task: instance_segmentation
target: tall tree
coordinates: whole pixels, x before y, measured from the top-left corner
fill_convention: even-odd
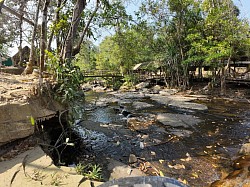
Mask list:
[[[233,56],[237,53],[235,45],[239,43],[239,41],[246,37],[248,33],[247,28],[244,22],[239,19],[239,10],[234,4],[232,0],[223,0],[225,1],[217,0],[205,0],[203,3],[203,8],[205,20],[205,37],[206,41],[205,46],[205,52],[206,56],[205,60],[209,63],[214,66],[214,76],[213,78],[215,82],[216,77],[220,77],[216,73],[216,69],[219,69],[218,73],[220,73],[221,89],[221,93],[225,94],[226,89],[225,86],[226,71],[228,70],[229,64]]]
[[[26,67],[23,73],[24,74],[31,74],[33,71],[33,66],[35,59],[35,40],[37,29],[38,20],[40,7],[41,1],[42,0],[38,0],[37,4],[36,13],[34,21],[34,25],[32,33],[31,42],[30,53],[29,58],[29,62],[28,62]]]
[[[80,36],[79,40],[73,50],[73,57],[76,54],[78,54],[80,50],[81,46],[81,45],[83,42],[84,38],[86,35],[89,28],[90,24],[92,21],[94,17],[95,17],[100,5],[100,0],[96,0],[95,8],[94,9],[92,13],[91,14],[89,19],[85,25],[83,30]]]
[[[28,1],[22,0],[18,2],[20,3],[20,5],[18,10],[21,16],[19,22],[19,44],[18,48],[19,54],[19,61],[18,65],[21,66],[23,66],[23,59],[22,50],[23,46],[22,48],[23,38],[23,24],[24,10],[25,6],[27,2]]]
[[[66,2],[66,0],[63,3],[63,0],[58,0],[57,3],[57,4],[54,17],[53,23],[51,31],[49,38],[47,47],[48,51],[51,51],[51,44],[54,37],[55,31],[56,31],[56,27],[58,23],[60,20],[60,12],[62,8],[62,7]]]
[[[43,9],[42,13],[43,11],[42,22],[41,30],[40,47],[40,74],[41,72],[41,75],[44,70],[45,59],[45,55],[47,37],[47,20],[48,8],[50,1],[51,0],[45,0],[43,5]]]
[[[82,13],[85,8],[86,4],[86,0],[77,0],[74,7],[73,14],[71,22],[71,25],[66,39],[64,48],[63,49],[61,54],[62,58],[63,62],[64,61],[67,59],[71,60],[72,56],[72,54],[74,42],[76,38],[77,31],[79,24],[79,23],[81,19]]]

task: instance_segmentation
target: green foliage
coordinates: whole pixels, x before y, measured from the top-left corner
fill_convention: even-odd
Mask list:
[[[237,53],[236,49],[236,45],[239,46],[239,41],[240,41],[247,36],[247,32],[249,32],[245,30],[246,24],[238,18],[238,14],[235,6],[231,0],[219,1],[217,0],[213,2],[208,0],[203,2],[202,6],[205,17],[204,18],[205,41],[204,44],[205,59],[204,60],[208,63],[212,63],[217,62],[218,66],[220,66],[219,62],[226,59],[230,59],[236,55]]]
[[[79,67],[75,66],[73,66],[71,62],[66,62],[59,66],[57,68],[56,74],[58,85],[59,83],[59,89],[57,90],[57,94],[58,94],[61,101],[65,103],[66,102],[70,102],[74,101],[77,97],[79,97],[78,93],[80,86],[80,85],[83,81],[83,76],[81,72]]]
[[[122,83],[122,82],[119,77],[113,77],[109,78],[105,78],[105,82],[107,87],[112,88],[114,89],[112,90],[117,90],[121,87]]]
[[[118,71],[122,73],[120,74],[126,75],[131,71],[135,64],[142,62],[151,61],[155,59],[155,55],[154,50],[152,45],[154,42],[154,35],[151,28],[145,26],[145,28],[141,28],[135,27],[127,30],[121,33],[117,33],[113,36],[109,37],[106,37],[100,45],[100,50],[97,55],[97,59],[96,63],[97,65],[97,69],[104,69],[114,71]]]
[[[77,165],[75,169],[77,173],[86,177],[87,179],[92,180],[96,180],[100,181],[102,180],[101,171],[102,173],[102,168],[98,165],[94,165],[90,164],[84,165],[80,163],[78,164]]]
[[[62,184],[63,177],[55,172],[56,173],[51,174],[51,176],[52,180],[51,180],[50,184],[54,186],[61,186]]]
[[[78,166],[75,167],[75,169],[77,173],[78,174],[83,175],[84,174],[87,167],[87,165],[84,165],[80,163],[76,165]]]
[[[123,76],[125,77],[122,79],[126,82],[124,84],[129,87],[132,87],[137,83],[138,79],[136,76],[137,75],[132,74],[128,74]]]
[[[206,0],[202,1],[192,0],[172,0],[164,1],[151,0],[143,2],[139,12],[137,14],[140,25],[146,28],[145,25],[150,26],[154,29],[154,37],[151,41],[151,46],[154,51],[154,56],[166,64],[165,72],[171,82],[167,85],[186,86],[188,83],[188,66],[193,65],[200,65],[204,64],[213,66],[214,68],[221,67],[223,61],[232,59],[236,59],[241,55],[248,54],[249,48],[249,41],[247,41],[247,36],[249,32],[249,25],[243,20],[239,19],[239,9],[234,5],[232,0],[227,0],[223,1],[219,0]]]
[[[32,126],[36,125],[35,124],[35,120],[31,115],[30,117],[30,121]]]
[[[58,100],[62,102],[62,103],[69,104],[78,99],[82,99],[80,94],[79,96],[80,86],[83,81],[83,75],[78,66],[74,66],[74,64],[70,61],[65,61],[65,62],[61,64],[58,58],[50,52],[47,52],[48,57],[50,60],[48,64],[48,67],[51,73],[55,76],[57,84],[55,88],[55,92],[56,92],[55,96]]]
[[[100,26],[106,27],[110,28],[115,27],[120,29],[127,26],[129,21],[133,20],[132,19],[132,16],[128,14],[125,7],[124,2],[120,0],[115,0],[117,1],[104,1],[104,8],[100,15],[101,19]]]
[[[81,48],[79,54],[77,54],[75,60],[74,59],[74,63],[77,67],[78,65],[82,71],[90,71],[96,69],[96,56],[97,50],[96,46],[94,46],[91,42],[87,41],[81,45]]]
[[[102,43],[101,42],[99,52],[97,55],[97,62],[96,60],[97,69],[101,69],[115,71],[120,71],[121,60],[119,52],[119,47],[114,41],[111,37],[106,37]]]

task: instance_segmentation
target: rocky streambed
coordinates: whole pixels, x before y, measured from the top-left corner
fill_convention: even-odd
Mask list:
[[[1,74],[3,82],[0,88],[1,96],[1,121],[4,131],[1,131],[0,142],[12,140],[32,134],[35,130],[30,121],[30,116],[45,122],[37,123],[44,133],[43,138],[48,146],[43,146],[46,153],[51,155],[50,150],[54,150],[52,154],[53,162],[59,165],[58,155],[52,147],[48,147],[49,144],[54,146],[61,142],[63,146],[59,148],[61,161],[67,165],[75,166],[79,163],[87,164],[92,163],[98,164],[103,168],[102,173],[104,181],[126,177],[147,176],[163,176],[170,177],[190,186],[208,186],[215,181],[224,178],[218,182],[214,183],[213,186],[233,186],[240,184],[240,186],[249,186],[249,159],[250,145],[249,141],[250,131],[250,109],[248,100],[221,99],[213,98],[203,95],[195,95],[180,93],[174,89],[165,89],[158,86],[149,89],[141,88],[137,90],[122,92],[115,92],[100,90],[103,92],[86,92],[85,103],[80,103],[83,112],[73,126],[74,134],[63,134],[61,127],[61,114],[56,111],[63,109],[44,98],[37,99],[31,98],[35,81],[34,77],[16,77],[5,74]],[[19,176],[21,180],[13,180],[17,186],[22,179],[29,183],[24,171],[14,176]],[[18,165],[28,159],[28,164],[31,158],[24,154]],[[66,145],[75,139],[75,148]],[[65,142],[64,137],[70,137],[70,142]],[[4,166],[2,175],[6,175],[7,171]],[[29,133],[17,134],[16,130]],[[11,177],[15,174],[15,167],[13,171]],[[56,126],[56,130],[50,128]],[[82,181],[80,175],[78,181]],[[31,173],[35,170],[31,168]],[[11,179],[6,182],[9,183]]]
[[[107,180],[111,178],[119,178],[132,175],[133,168],[143,172],[137,175],[154,175],[172,177],[191,186],[207,186],[234,170],[231,166],[233,161],[237,156],[242,144],[249,142],[249,132],[250,128],[249,123],[249,103],[245,102],[236,102],[232,100],[214,99],[209,98],[203,95],[183,95],[178,94],[177,90],[168,90],[166,89],[156,93],[151,90],[124,92],[116,92],[102,93],[90,92],[86,93],[85,113],[77,124],[77,131],[91,151],[95,156],[95,162],[99,163],[104,169],[104,178]],[[114,162],[118,162],[124,167],[118,170],[110,166]],[[245,183],[250,184],[248,179]]]

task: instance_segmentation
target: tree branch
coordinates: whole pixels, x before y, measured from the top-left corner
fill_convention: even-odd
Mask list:
[[[92,13],[90,18],[85,26],[83,31],[80,37],[79,41],[75,47],[74,46],[73,52],[73,56],[79,53],[81,45],[83,41],[84,37],[85,37],[90,24],[94,17],[96,13],[99,8],[99,6],[100,0],[96,0],[96,5],[94,10],[93,13]]]
[[[0,1],[0,12],[1,14],[1,9],[4,9],[10,13],[16,16],[20,19],[22,19],[31,25],[35,26],[34,25],[34,22],[30,20],[27,18],[26,18],[21,14],[20,14],[13,9],[8,7],[3,4],[4,2],[5,1]]]

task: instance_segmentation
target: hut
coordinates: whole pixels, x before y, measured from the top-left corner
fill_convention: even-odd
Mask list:
[[[22,53],[21,56],[22,54],[22,58],[23,62],[22,60],[21,64],[25,63],[29,61],[30,48],[27,46],[26,46],[22,49]],[[20,53],[19,50],[14,56],[13,55],[11,59],[12,61],[14,66],[19,64],[20,58]]]
[[[149,62],[145,62],[137,64],[133,67],[133,72],[134,74],[138,74],[140,78],[160,78],[162,75],[162,62],[160,61],[151,61]]]

